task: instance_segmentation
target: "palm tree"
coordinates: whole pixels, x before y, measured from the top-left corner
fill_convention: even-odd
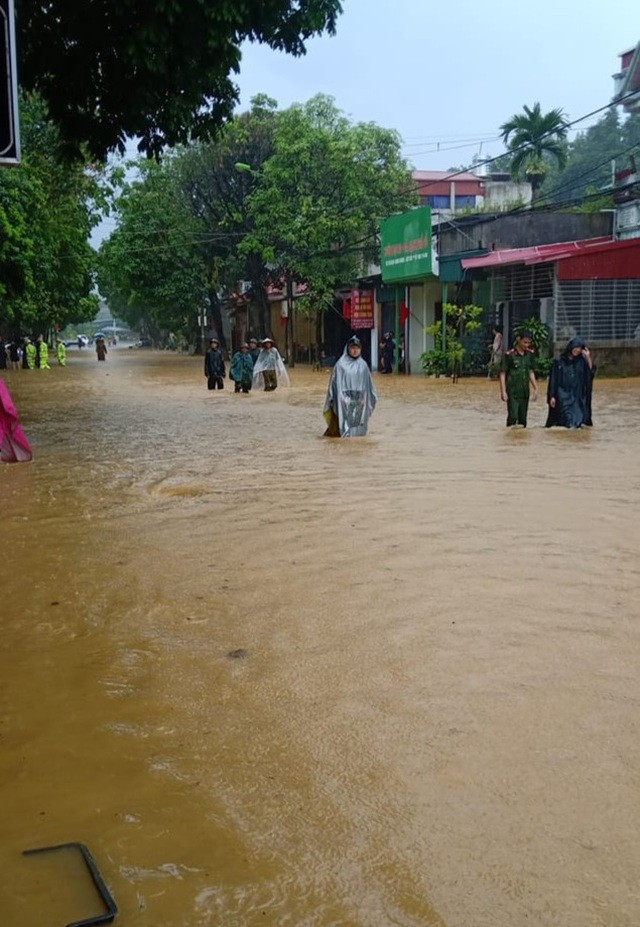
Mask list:
[[[532,201],[535,201],[539,189],[549,169],[549,156],[553,156],[562,168],[567,160],[565,141],[567,132],[567,124],[562,110],[558,108],[543,114],[538,101],[531,109],[525,105],[523,113],[514,115],[500,127],[502,138],[512,156],[511,163],[511,173],[514,178],[524,175],[531,184],[532,190]]]

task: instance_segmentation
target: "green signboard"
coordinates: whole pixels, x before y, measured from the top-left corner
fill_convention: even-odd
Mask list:
[[[432,244],[430,207],[423,206],[406,213],[388,218],[381,223],[381,261],[382,279],[385,284],[432,276]]]

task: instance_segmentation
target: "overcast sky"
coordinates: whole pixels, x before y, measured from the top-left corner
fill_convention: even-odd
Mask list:
[[[612,75],[619,69],[619,54],[640,41],[640,0],[537,0],[531,3],[483,3],[467,0],[445,3],[434,0],[343,0],[343,14],[338,20],[336,37],[324,36],[309,42],[307,55],[297,59],[257,45],[244,45],[241,72],[237,79],[241,94],[241,110],[248,108],[251,97],[262,91],[275,98],[281,108],[307,100],[319,92],[334,96],[337,106],[354,121],[372,121],[401,133],[404,154],[416,169],[445,170],[452,166],[471,162],[475,154],[483,158],[498,155],[505,149],[497,139],[499,126],[525,106],[539,101],[544,112],[559,106],[573,121],[609,103],[613,93]],[[570,137],[597,121],[601,113],[576,126]]]

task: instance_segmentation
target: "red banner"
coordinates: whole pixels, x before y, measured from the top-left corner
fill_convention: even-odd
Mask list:
[[[374,328],[375,290],[351,290],[351,327],[353,330]]]

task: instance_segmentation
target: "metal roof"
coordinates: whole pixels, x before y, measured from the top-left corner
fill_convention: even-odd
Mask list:
[[[521,263],[528,265],[550,262],[589,253],[593,253],[593,249],[600,251],[606,246],[620,244],[609,237],[601,237],[570,242],[562,242],[546,245],[540,245],[514,249],[500,249],[479,257],[462,258],[461,263],[464,269],[479,269]]]

